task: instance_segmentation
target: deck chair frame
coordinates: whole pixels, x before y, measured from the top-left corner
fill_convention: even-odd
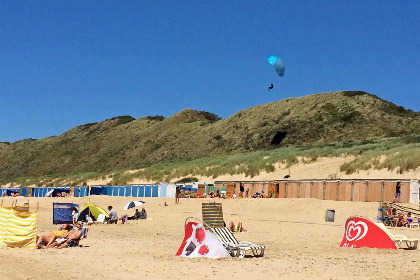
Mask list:
[[[418,239],[414,238],[408,238],[404,235],[393,235],[385,225],[381,223],[376,223],[378,227],[380,227],[394,242],[399,249],[413,250],[417,249],[418,241]]]
[[[267,246],[257,245],[251,242],[243,241],[238,241],[233,234],[227,227],[215,228],[211,227],[203,221],[200,220],[194,217],[188,217],[185,221],[185,228],[189,221],[194,220],[194,221],[202,224],[215,235],[218,240],[222,243],[225,248],[232,257],[237,257],[242,258],[246,256],[249,252],[255,257],[263,257],[266,247]]]

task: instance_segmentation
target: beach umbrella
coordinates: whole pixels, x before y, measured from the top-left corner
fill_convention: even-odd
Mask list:
[[[131,202],[125,205],[123,209],[123,210],[127,210],[135,207],[143,205],[146,202],[140,201],[131,201]]]

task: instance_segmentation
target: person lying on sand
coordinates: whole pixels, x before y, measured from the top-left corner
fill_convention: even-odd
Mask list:
[[[231,232],[246,232],[247,230],[242,226],[242,222],[238,222],[238,224],[236,227],[233,221],[232,220],[229,224],[229,228]]]
[[[55,230],[53,233],[49,234],[44,234],[39,236],[37,241],[36,246],[38,249],[41,248],[41,244],[44,243],[46,244],[44,245],[49,245],[54,242],[56,238],[62,237],[66,235],[72,228],[74,226],[67,224],[63,224],[63,225],[58,228],[60,229]]]
[[[67,233],[64,237],[56,238],[54,242],[53,242],[49,245],[45,246],[44,249],[53,248],[61,249],[64,248],[68,247],[70,242],[73,240],[77,240],[81,238],[83,224],[80,222],[76,224],[75,228]]]

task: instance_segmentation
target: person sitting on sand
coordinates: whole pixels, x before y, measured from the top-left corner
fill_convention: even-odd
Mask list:
[[[247,230],[242,226],[242,222],[238,222],[238,224],[236,227],[233,221],[230,221],[229,224],[229,230],[232,232],[246,232]]]
[[[214,198],[214,193],[211,189],[209,193],[210,198]]]
[[[40,235],[38,238],[36,245],[37,248],[41,248],[41,244],[44,243],[46,244],[44,245],[48,245],[54,242],[56,238],[62,237],[66,235],[72,228],[72,226],[68,224],[63,224],[63,225],[58,228],[60,229],[55,230],[53,233],[49,234]]]
[[[147,213],[145,209],[146,208],[142,208],[142,211],[141,211],[139,219],[147,219]]]
[[[136,220],[140,219],[140,216],[141,214],[138,208],[137,210],[136,208],[135,213],[133,216],[129,217],[128,216],[128,220]]]
[[[128,215],[124,214],[120,217],[120,219],[123,225],[124,224],[128,221]]]
[[[165,200],[164,206],[168,206],[167,202]]]
[[[118,217],[117,212],[112,206],[108,206],[109,214],[108,212],[109,217],[107,223],[109,224],[113,224],[113,223],[117,224],[118,220]]]
[[[253,195],[252,194],[252,198],[260,198],[261,197],[261,193],[257,192]]]
[[[85,217],[85,222],[89,225],[93,224],[94,222],[91,216],[87,215]]]
[[[73,240],[77,240],[81,238],[82,234],[82,229],[83,225],[82,222],[78,222],[73,230],[70,231],[63,237],[58,238],[53,242],[49,245],[45,246],[44,249],[53,248],[61,249],[64,248],[68,247],[70,242]]]

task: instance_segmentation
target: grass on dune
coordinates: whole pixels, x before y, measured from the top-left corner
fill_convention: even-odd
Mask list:
[[[239,174],[244,174],[252,177],[258,175],[261,171],[274,172],[276,163],[282,163],[287,167],[299,163],[310,163],[315,161],[320,157],[354,156],[354,159],[342,165],[339,170],[348,174],[353,174],[359,170],[380,169],[396,170],[401,173],[418,168],[420,164],[420,135],[372,141],[353,142],[320,146],[307,146],[284,148],[266,151],[262,151],[203,158],[195,160],[164,163],[160,163],[132,172],[122,170],[116,171],[109,175],[113,179],[109,184],[118,185],[125,184],[137,178],[158,182],[163,181],[171,181],[176,178],[195,176],[217,177],[226,174],[232,175]],[[18,178],[12,182],[21,185],[84,185],[90,179],[104,179],[106,175],[92,172],[58,177],[53,176],[37,178]]]

